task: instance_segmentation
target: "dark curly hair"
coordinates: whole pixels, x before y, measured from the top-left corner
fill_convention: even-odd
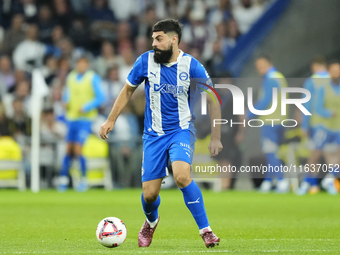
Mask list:
[[[171,32],[175,32],[178,36],[178,44],[179,44],[181,39],[182,33],[182,25],[178,20],[170,19],[165,19],[156,23],[153,27],[152,32],[158,32],[162,31],[165,33]]]

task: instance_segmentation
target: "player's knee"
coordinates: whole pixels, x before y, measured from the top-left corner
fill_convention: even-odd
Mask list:
[[[187,186],[191,183],[191,177],[186,175],[178,175],[174,177],[176,183],[179,188],[183,188]]]
[[[158,197],[158,193],[151,191],[143,191],[143,197],[145,202],[148,203],[152,203],[156,201]]]

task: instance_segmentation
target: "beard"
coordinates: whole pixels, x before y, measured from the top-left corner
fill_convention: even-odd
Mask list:
[[[161,50],[156,47],[153,47],[154,53],[154,61],[159,64],[169,63],[170,60],[172,56],[173,52],[173,46],[171,45],[170,44],[169,49],[165,50]]]

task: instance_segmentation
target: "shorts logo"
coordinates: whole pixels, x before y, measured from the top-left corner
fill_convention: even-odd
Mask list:
[[[185,81],[188,79],[188,74],[185,72],[181,72],[179,75],[180,80]]]

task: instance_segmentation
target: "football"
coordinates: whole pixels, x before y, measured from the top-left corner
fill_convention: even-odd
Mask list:
[[[97,227],[96,232],[96,236],[98,241],[104,246],[110,248],[114,248],[119,246],[124,243],[125,240],[127,236],[127,230],[125,225],[121,219],[114,217],[107,217],[100,221]]]

